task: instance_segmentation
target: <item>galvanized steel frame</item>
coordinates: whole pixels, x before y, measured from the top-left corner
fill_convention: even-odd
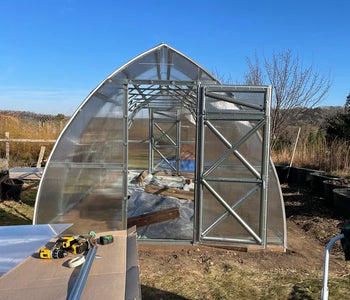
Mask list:
[[[149,171],[154,172],[157,168],[154,163],[154,157],[155,151],[160,156],[162,161],[166,162],[174,173],[179,174],[180,170],[181,135],[181,122],[175,104],[176,117],[171,117],[166,114],[171,109],[156,105],[150,106],[153,96],[158,96],[155,92],[159,91],[161,86],[168,84],[175,85],[184,85],[188,87],[187,95],[180,92],[179,96],[195,97],[189,94],[197,83],[197,99],[196,108],[191,104],[195,113],[196,125],[196,155],[195,176],[196,180],[193,243],[200,243],[209,241],[216,242],[233,242],[253,244],[257,244],[267,247],[267,213],[268,173],[270,158],[270,115],[271,87],[228,86],[224,85],[203,85],[199,82],[177,82],[133,80],[134,81],[124,81],[123,116],[124,120],[123,157],[123,227],[127,228],[127,197],[128,131],[134,115],[129,114],[136,109],[135,98],[137,93],[132,94],[132,91],[140,92],[140,84],[147,84],[151,86],[142,89],[151,90],[151,97],[143,97],[143,104],[141,108],[148,108],[149,114]],[[250,227],[235,211],[240,204],[260,187],[260,212],[259,233],[254,232]],[[226,201],[210,186],[210,181],[256,183],[251,189],[232,206],[228,205]],[[247,121],[256,122],[249,132],[232,145],[213,125],[214,120]],[[256,178],[233,178],[209,176],[230,154],[235,155],[241,162]],[[244,157],[237,148],[253,135],[257,133],[262,128],[262,162],[260,174]],[[253,239],[228,238],[208,236],[212,229],[230,215],[233,216]],[[205,145],[204,136],[206,128],[212,132],[227,148],[226,153],[220,157],[216,161],[208,170],[204,171],[204,151]],[[202,228],[203,211],[202,207],[203,195],[203,187],[209,190],[216,199],[225,209],[225,213],[218,218],[207,228]],[[205,109],[205,101],[206,97],[235,104],[241,107],[248,107],[250,110],[228,110],[218,113],[208,113]],[[230,95],[235,92],[244,93],[265,93],[264,106],[239,101]],[[175,168],[168,160],[166,154],[162,153],[160,149],[167,149],[175,150],[176,162]],[[169,145],[157,145],[157,141],[164,136],[169,141]],[[167,133],[176,125],[176,138],[172,137]],[[173,124],[166,131],[162,128],[161,123]],[[155,140],[155,129],[160,131],[161,137]],[[155,118],[158,113],[162,118]]]
[[[196,143],[196,169],[195,176],[196,180],[194,242],[199,243],[208,241],[219,242],[229,242],[248,243],[258,244],[265,248],[267,245],[267,238],[268,176],[270,157],[270,118],[271,86],[257,87],[233,86],[198,86],[197,118]],[[216,129],[210,120],[253,121],[258,122],[252,129],[237,142],[233,145]],[[254,192],[260,187],[260,212],[259,233],[254,232],[250,227],[234,210]],[[256,185],[252,188],[232,206],[228,205],[226,201],[215,191],[208,181],[235,182],[240,182],[255,183]],[[242,163],[257,179],[245,178],[208,177],[230,154],[234,154]],[[237,148],[254,134],[259,134],[259,128],[262,128],[262,138],[261,169],[260,174],[239,152]],[[207,236],[212,229],[225,219],[229,215],[233,216],[238,222],[249,234],[254,239],[227,238],[212,236]],[[218,138],[228,149],[225,154],[218,158],[210,168],[204,172],[204,167],[205,128],[212,131]],[[209,227],[204,230],[202,226],[203,212],[203,186],[207,189],[225,209],[225,213],[215,220]],[[206,97],[235,104],[239,106],[249,108],[249,110],[238,110],[230,111],[230,114],[214,113],[210,113],[205,110]],[[263,106],[252,104],[237,100],[233,95],[235,92],[244,93],[264,93],[264,101]]]
[[[181,142],[181,124],[180,115],[177,109],[175,118],[171,117],[166,114],[166,110],[164,110],[153,108],[149,108],[149,172],[159,171],[157,169],[162,162],[165,162],[175,174],[179,175],[180,171],[180,164]],[[175,152],[175,162],[176,160],[175,168],[171,163],[166,157],[172,153]],[[170,142],[170,144],[162,145],[158,145],[158,141],[164,137]],[[167,133],[175,127],[176,127],[176,133],[175,140]],[[154,165],[154,155],[155,151],[161,158],[157,165]],[[165,130],[161,127],[161,123],[171,124],[169,128]],[[161,132],[161,136],[155,139],[155,128]],[[165,156],[161,151],[161,149],[171,149]],[[163,115],[163,118],[155,118],[155,114],[159,114]]]
[[[128,197],[128,151],[129,121],[128,114],[129,110],[128,93],[128,85],[124,83],[123,88],[123,94],[124,92],[123,99],[123,176],[122,199],[122,225],[125,230],[127,227],[127,219]]]

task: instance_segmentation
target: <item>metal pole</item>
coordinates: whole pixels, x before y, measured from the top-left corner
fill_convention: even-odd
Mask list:
[[[200,241],[200,237],[202,230],[202,211],[203,191],[201,183],[201,177],[203,172],[204,152],[204,105],[204,87],[198,86],[197,91],[197,98],[196,121],[196,144],[195,149],[196,153],[195,162],[195,203],[194,226],[194,243],[198,243]]]
[[[97,251],[97,246],[90,248],[86,256],[85,262],[84,263],[80,271],[75,283],[67,300],[79,300],[81,296],[84,287],[90,270]]]
[[[153,171],[153,167],[154,163],[153,161],[154,157],[153,146],[154,141],[153,130],[153,109],[150,108],[149,111],[149,173],[152,173]]]
[[[122,189],[123,193],[122,206],[122,223],[123,229],[127,229],[127,223],[128,189],[128,85],[124,83],[123,88],[124,92],[123,107],[123,185]]]
[[[172,145],[176,146],[177,144],[168,134],[169,131],[174,127],[176,123],[172,124],[171,127],[169,127],[167,131],[165,131],[155,122],[154,121],[154,126],[163,134],[156,140],[159,141],[163,138],[164,135],[172,144]]]
[[[321,300],[328,300],[329,291],[328,288],[328,279],[329,259],[329,253],[330,249],[335,242],[340,239],[344,238],[344,234],[340,234],[335,237],[327,244],[325,252],[324,266],[323,277],[323,285],[321,295]]]
[[[263,248],[267,248],[267,233],[268,211],[268,185],[269,179],[268,175],[269,171],[270,151],[270,116],[271,94],[271,86],[269,86],[266,91],[264,107],[265,109],[265,124],[263,130],[263,138],[262,161],[261,177],[262,179],[261,192],[260,215],[260,230],[261,244]]]
[[[178,176],[180,172],[181,148],[181,122],[179,114],[179,110],[177,110],[176,113],[176,171]]]
[[[172,170],[176,172],[176,169],[175,168],[163,154],[155,147],[152,148],[159,154],[159,155],[169,166]],[[171,153],[173,151],[172,149]]]

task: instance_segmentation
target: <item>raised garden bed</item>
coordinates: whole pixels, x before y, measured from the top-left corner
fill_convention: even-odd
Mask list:
[[[333,190],[334,196],[334,212],[336,216],[344,217],[345,218],[350,218],[350,188],[345,188],[347,189],[335,189]]]
[[[340,179],[336,179],[326,180],[323,181],[324,193],[327,205],[332,208],[333,206],[334,208],[334,195],[333,190],[338,189],[343,189],[350,188],[350,180],[341,178]]]

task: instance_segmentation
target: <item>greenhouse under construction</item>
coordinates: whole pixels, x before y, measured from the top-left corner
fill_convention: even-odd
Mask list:
[[[93,230],[97,232],[125,229],[136,224],[138,241],[146,243],[184,243],[224,245],[257,245],[265,249],[269,244],[286,249],[286,222],[282,195],[276,172],[270,157],[270,112],[271,86],[239,86],[222,84],[211,74],[191,59],[168,45],[163,43],[141,54],[118,69],[108,77],[90,93],[73,115],[58,139],[49,158],[39,186],[34,215],[34,224],[74,223],[68,230],[72,235]]]

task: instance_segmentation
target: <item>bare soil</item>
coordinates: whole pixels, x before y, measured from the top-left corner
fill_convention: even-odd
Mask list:
[[[202,246],[159,246],[139,245],[139,257],[143,299],[319,299],[321,294],[324,253],[325,247],[332,238],[340,233],[341,228],[350,221],[334,217],[332,209],[327,207],[323,198],[314,197],[308,189],[282,186],[284,197],[287,220],[288,246],[286,253],[268,252],[270,253],[245,252]],[[339,241],[332,247],[330,263],[330,299],[350,299],[350,264],[344,260],[344,255]]]

